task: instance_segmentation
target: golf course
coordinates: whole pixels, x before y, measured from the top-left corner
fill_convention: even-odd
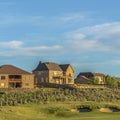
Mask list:
[[[77,106],[79,106],[79,103],[75,104],[76,103],[71,104],[73,103],[51,103],[49,104],[27,104],[15,106],[7,106],[0,109],[0,120],[68,120],[66,119],[73,120],[103,120],[107,119],[110,120],[119,120],[120,118],[120,113],[119,111],[115,112],[111,111],[107,109],[104,111],[100,111],[100,109],[95,109],[91,111],[87,111],[87,110],[81,112],[77,110]],[[105,109],[104,107],[103,110]]]

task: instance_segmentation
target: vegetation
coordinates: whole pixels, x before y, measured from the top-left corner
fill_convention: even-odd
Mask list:
[[[48,104],[30,104],[32,103],[21,105],[16,106],[12,106],[2,107],[0,110],[0,120],[62,120],[60,119],[65,120],[67,119],[72,120],[102,120],[106,119],[111,120],[116,120],[120,119],[120,115],[119,112],[111,113],[106,113],[100,112],[99,108],[95,109],[95,108],[90,112],[86,112],[86,113],[74,111],[77,108],[84,105],[90,106],[95,104],[95,105],[100,107],[101,106],[103,107],[104,105],[102,104],[112,105],[109,103],[99,103],[101,104],[94,102],[86,102],[82,103],[78,102],[67,102],[63,103],[59,102],[56,104],[52,103]]]
[[[94,76],[93,83],[94,84],[96,85],[99,84],[99,78],[95,78]]]
[[[41,89],[33,90],[26,90],[6,91],[6,92],[1,94],[0,97],[0,106],[15,106],[19,104],[34,103],[38,103],[43,104],[54,102],[60,102],[77,101],[81,101],[79,102],[86,101],[105,102],[107,102],[120,101],[120,90],[116,88],[112,89],[108,88],[85,88],[69,90],[70,89],[60,89],[62,88],[57,89],[49,88],[50,89],[42,88]]]
[[[115,78],[108,75],[105,77],[105,81],[108,86],[114,87],[118,87],[119,83],[118,83],[116,79],[115,81]]]
[[[89,120],[87,119],[94,120],[104,120],[102,119],[116,120],[120,119],[120,112],[111,113],[104,113],[100,112],[101,107],[102,108],[112,108],[116,109],[120,111],[120,90],[115,88],[114,89],[108,88],[84,88],[69,90],[71,89],[64,89],[58,88],[60,89],[52,88],[40,88],[42,89],[26,90],[17,90],[13,89],[13,90],[2,91],[0,95],[0,120],[47,120],[65,120],[69,118],[69,120]],[[81,109],[86,111],[87,109],[88,111],[85,115],[81,110]]]

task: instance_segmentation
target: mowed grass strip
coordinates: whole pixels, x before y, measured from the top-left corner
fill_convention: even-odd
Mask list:
[[[99,111],[99,109],[92,110],[91,112],[75,112],[71,111],[71,109],[75,109],[76,106],[80,104],[78,102],[75,106],[74,104],[76,103],[51,103],[49,104],[27,104],[15,106],[8,106],[0,108],[0,120],[68,120],[66,119],[73,120],[102,120],[106,119],[113,120],[119,120],[120,118],[120,112],[110,113],[103,113]]]

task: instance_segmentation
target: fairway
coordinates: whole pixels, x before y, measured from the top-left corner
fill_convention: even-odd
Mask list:
[[[76,112],[70,111],[74,108],[74,104],[61,103],[57,103],[57,104],[52,103],[50,104],[27,104],[15,106],[10,106],[2,107],[0,110],[0,120],[68,120],[66,119],[73,120],[107,120],[105,119],[112,120],[119,120],[120,118],[120,112],[108,113],[104,113],[99,111],[99,109],[94,110],[90,112]]]

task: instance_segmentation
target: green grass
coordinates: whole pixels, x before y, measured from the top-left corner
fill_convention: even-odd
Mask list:
[[[73,109],[80,105],[80,103],[76,102],[72,103],[59,103],[41,104],[27,104],[15,106],[8,106],[0,108],[0,120],[68,120],[66,119],[73,120],[103,120],[107,119],[112,120],[119,120],[120,118],[120,112],[112,113],[103,113],[101,112],[97,109],[93,109],[92,112],[80,113],[76,112],[72,112],[71,109]]]

